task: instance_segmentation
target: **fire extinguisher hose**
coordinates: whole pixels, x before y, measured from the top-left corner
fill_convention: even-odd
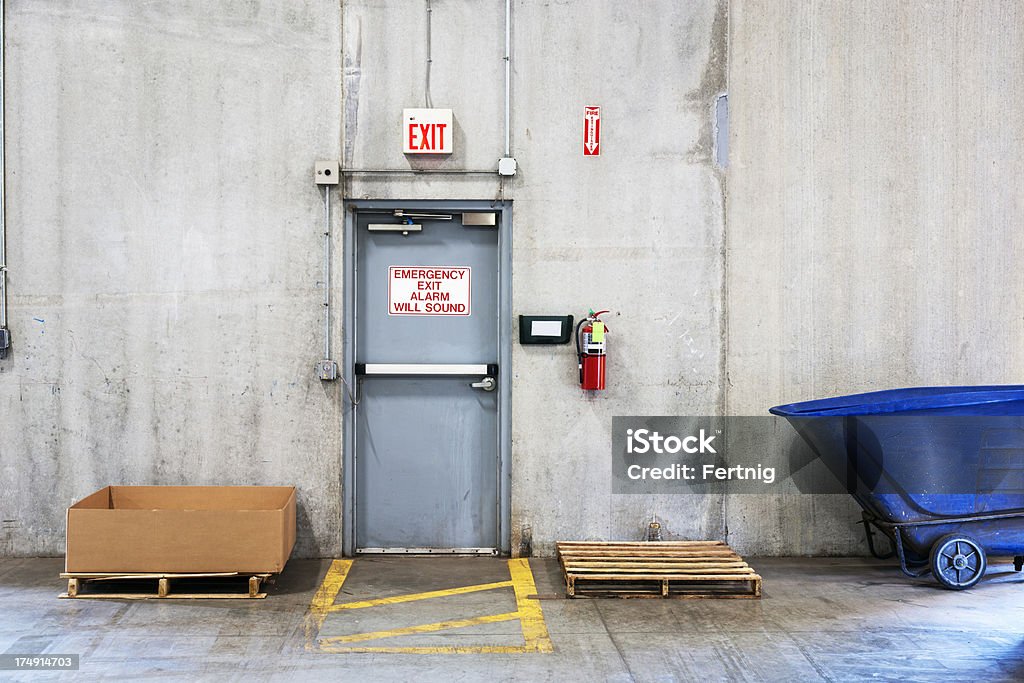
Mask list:
[[[580,338],[580,331],[582,327],[590,318],[583,318],[576,324],[575,339],[576,349],[577,353],[579,377],[579,382],[582,386],[583,380],[583,373],[582,352]]]

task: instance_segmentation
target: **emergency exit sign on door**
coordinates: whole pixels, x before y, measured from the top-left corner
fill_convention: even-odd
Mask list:
[[[453,114],[452,109],[432,109],[417,108],[403,110],[403,150],[405,154],[451,154],[453,150],[453,132],[452,128]]]
[[[388,315],[406,315],[421,316],[426,315],[467,316],[471,315],[471,267],[433,266],[389,266]]]

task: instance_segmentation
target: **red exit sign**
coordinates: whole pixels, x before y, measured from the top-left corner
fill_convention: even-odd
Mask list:
[[[453,115],[451,109],[417,109],[403,109],[403,153],[408,154],[451,154],[453,150]]]

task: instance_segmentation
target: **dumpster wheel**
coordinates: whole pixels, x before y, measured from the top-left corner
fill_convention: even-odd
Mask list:
[[[963,590],[971,587],[979,581],[985,572],[987,561],[984,551],[978,542],[971,537],[959,534],[950,534],[939,539],[932,548],[930,558],[931,571],[938,582],[948,589]]]

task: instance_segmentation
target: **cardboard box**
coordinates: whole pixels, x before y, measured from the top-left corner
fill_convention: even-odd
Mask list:
[[[109,486],[75,503],[67,511],[66,572],[71,573],[276,573],[283,569],[294,545],[296,521],[296,492],[294,487],[144,486]]]

